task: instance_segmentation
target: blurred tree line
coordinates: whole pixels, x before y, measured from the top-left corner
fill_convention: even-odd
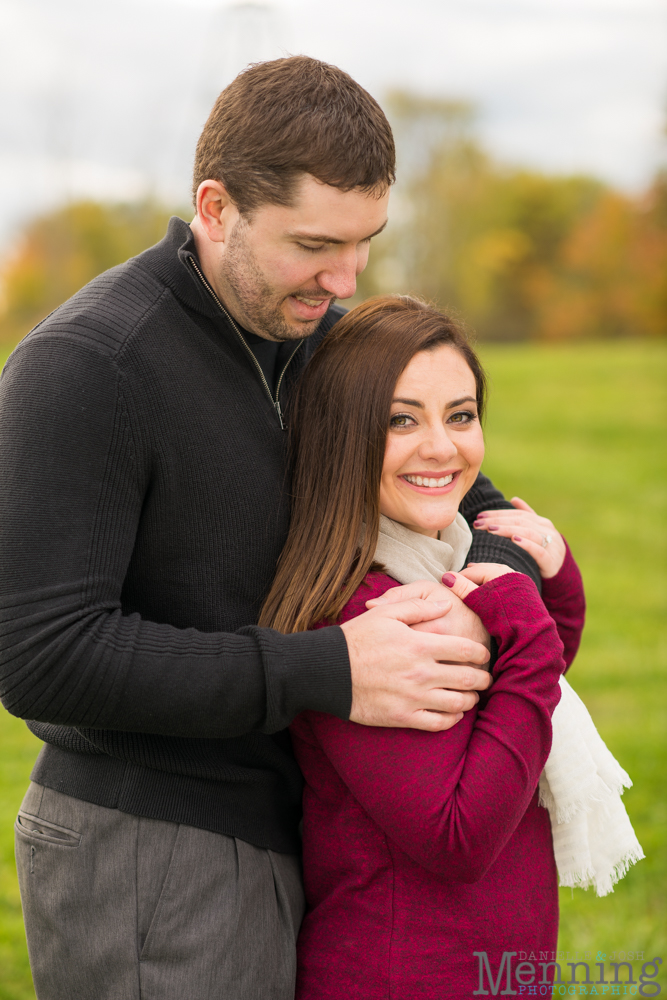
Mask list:
[[[465,103],[418,97],[401,92],[390,95],[387,105],[398,144],[399,177],[389,230],[375,241],[370,263],[360,280],[361,297],[391,291],[412,292],[456,313],[485,340],[556,340],[667,335],[667,171],[658,174],[648,191],[636,198],[617,192],[594,178],[553,176],[498,164],[480,146],[473,134],[474,109]]]
[[[126,205],[83,201],[72,203],[32,221],[25,230],[0,270],[0,347],[13,346],[37,323],[98,274],[136,255],[163,238],[171,213],[165,207],[149,202]]]
[[[414,293],[458,314],[483,340],[566,340],[579,338],[654,337],[667,335],[667,170],[659,173],[646,193],[632,198],[592,178],[553,176],[499,164],[481,148],[473,133],[474,110],[469,104],[398,93],[390,95],[386,105],[396,134],[399,157],[399,181],[394,193],[389,230],[374,241],[369,266],[360,278],[357,300],[374,294],[397,291]],[[31,222],[0,270],[0,345],[12,346],[40,320],[94,276],[157,242],[164,235],[170,211],[156,204],[115,205],[79,201]]]

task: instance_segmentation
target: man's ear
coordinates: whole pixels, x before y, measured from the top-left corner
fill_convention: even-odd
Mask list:
[[[200,184],[197,191],[197,214],[201,227],[211,241],[217,243],[223,243],[227,240],[239,217],[239,212],[223,184],[218,180],[207,179]]]

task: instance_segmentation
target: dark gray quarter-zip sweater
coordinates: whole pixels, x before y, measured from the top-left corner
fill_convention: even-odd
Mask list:
[[[301,709],[319,710],[347,718],[352,698],[345,636],[338,627],[286,636],[253,625],[271,581],[288,526],[288,489],[284,479],[285,439],[277,408],[248,348],[196,273],[193,235],[187,223],[173,218],[166,238],[153,249],[95,279],[36,328],[11,355],[0,384],[0,695],[7,710],[25,719],[44,742],[32,779],[65,793],[126,812],[198,826],[279,851],[297,852],[301,778],[284,729]],[[344,310],[333,307],[316,332],[295,352],[279,385],[282,402],[316,346]],[[476,532],[473,559],[505,561],[535,577],[535,568],[517,548]],[[506,503],[483,476],[466,499],[465,516]]]

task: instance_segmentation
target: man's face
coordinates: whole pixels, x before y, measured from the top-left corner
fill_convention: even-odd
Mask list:
[[[249,221],[240,215],[221,253],[215,284],[226,306],[243,327],[267,339],[280,341],[305,338],[313,332],[334,299],[346,299],[355,293],[357,276],[367,265],[370,241],[386,224],[389,190],[379,198],[356,189],[346,192],[319,182],[309,175],[303,175],[293,206],[262,205],[254,212]]]

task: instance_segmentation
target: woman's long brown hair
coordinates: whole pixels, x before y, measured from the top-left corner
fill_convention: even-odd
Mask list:
[[[347,313],[334,327],[312,356],[290,407],[292,484],[292,508],[290,532],[278,563],[276,576],[262,609],[259,624],[287,633],[306,630],[321,621],[335,622],[371,567],[378,539],[380,483],[393,394],[400,375],[416,353],[448,344],[464,357],[475,377],[479,415],[482,419],[487,382],[481,364],[459,325],[451,318],[409,296],[385,296],[371,299]]]

